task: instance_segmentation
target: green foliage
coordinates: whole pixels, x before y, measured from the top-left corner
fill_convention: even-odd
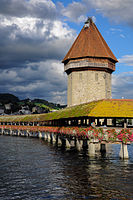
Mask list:
[[[2,104],[13,103],[19,102],[18,96],[17,98],[15,95],[14,95],[7,93],[1,93],[0,96],[0,101]]]
[[[43,111],[40,112],[46,113],[54,110],[59,110],[65,107],[66,106],[63,106],[59,104],[52,103],[42,99],[38,99],[30,100],[29,98],[27,99],[19,100],[19,98],[11,94],[9,94],[3,93],[5,94],[0,94],[0,101],[1,105],[4,105],[8,103],[12,103],[12,105],[11,109],[9,113],[6,114],[8,114],[12,113],[17,112],[21,109],[22,106],[28,106],[30,111],[32,111],[32,108],[36,106],[41,107],[39,108],[43,108]]]

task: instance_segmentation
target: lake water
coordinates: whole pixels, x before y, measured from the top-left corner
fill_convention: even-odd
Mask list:
[[[119,159],[119,155],[120,145],[109,145],[108,152],[105,157],[98,153],[96,154],[96,158],[90,159],[86,152],[77,152],[73,150],[66,151],[56,147],[42,140],[32,138],[28,138],[8,136],[0,136],[0,200],[49,200],[49,199],[70,200],[92,199],[97,200],[133,200],[133,145],[128,146],[130,159],[127,161],[123,161]]]

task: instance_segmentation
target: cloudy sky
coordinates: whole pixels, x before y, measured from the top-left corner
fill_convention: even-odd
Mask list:
[[[100,32],[119,61],[116,67],[116,71],[113,75],[112,82],[112,98],[124,98],[133,99],[133,13],[133,0],[80,0],[76,1],[68,0],[61,1],[53,0],[0,0],[0,93],[11,93],[17,96],[21,99],[28,98],[42,98],[54,102],[63,104],[66,103],[67,95],[67,77],[63,70],[64,70],[63,65],[61,62],[63,58],[71,46],[75,38],[83,27],[84,23],[88,16],[92,16]]]

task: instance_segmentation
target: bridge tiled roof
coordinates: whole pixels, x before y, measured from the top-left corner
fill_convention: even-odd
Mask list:
[[[79,105],[70,107],[54,112],[46,114],[27,115],[13,116],[2,116],[0,117],[0,121],[14,122],[17,121],[29,121],[27,122],[42,121],[53,120],[65,118],[64,119],[72,118],[87,117],[98,117],[105,118],[103,117],[112,118],[133,118],[133,100],[117,99],[112,99],[110,100],[104,100],[94,101],[92,102]]]

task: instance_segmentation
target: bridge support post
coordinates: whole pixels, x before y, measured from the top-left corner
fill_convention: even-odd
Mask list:
[[[4,130],[2,126],[1,132],[2,136],[4,134]]]
[[[41,140],[42,138],[42,132],[39,131],[38,135]]]
[[[51,142],[51,138],[50,133],[47,133],[47,138],[48,142]]]
[[[89,143],[88,141],[88,145],[89,149],[88,147],[89,156],[94,157],[95,155],[95,144],[93,143]]]
[[[42,138],[43,140],[44,138],[44,132],[41,132]]]
[[[13,132],[11,128],[9,131],[9,135],[13,135]]]
[[[83,146],[83,140],[78,140],[77,138],[76,143],[76,147],[79,152],[82,148]]]
[[[18,128],[17,132],[17,136],[20,136],[20,130]]]
[[[75,146],[75,140],[71,140],[70,143],[71,147],[74,148]]]
[[[45,131],[44,135],[44,139],[46,142],[47,138],[47,133]]]
[[[120,152],[119,154],[120,158],[124,160],[124,159],[128,159],[129,157],[128,153],[127,144],[121,143],[121,147]]]
[[[55,136],[52,132],[51,136],[52,144],[55,144],[56,142]]]
[[[100,151],[101,153],[105,153],[106,151],[106,144],[101,144],[100,147]]]
[[[84,150],[88,149],[88,141],[85,139],[83,139],[83,148]]]
[[[66,137],[66,148],[69,148],[67,149],[71,148],[71,145],[68,139]]]
[[[58,144],[56,145],[62,145],[62,141],[60,137],[58,135],[57,138],[55,139],[57,139],[56,143]]]
[[[12,135],[15,136],[16,135],[14,130],[12,130]]]
[[[101,144],[100,143],[96,143],[95,146],[95,150],[98,152],[100,152]]]
[[[106,144],[101,144],[100,147],[101,156],[104,157],[105,157],[106,153]]]
[[[49,140],[48,139],[48,134],[46,132],[44,137],[45,141]]]
[[[30,136],[29,131],[28,129],[26,132],[26,136],[29,137]]]
[[[45,133],[45,141],[48,141],[48,133]]]

